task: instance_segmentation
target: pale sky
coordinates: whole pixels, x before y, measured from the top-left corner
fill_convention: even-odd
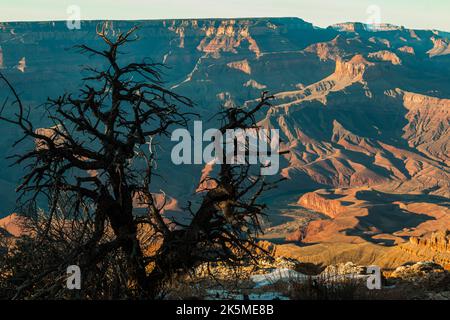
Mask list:
[[[335,23],[352,21],[369,22],[375,20],[384,23],[390,23],[416,29],[439,29],[445,31],[450,31],[450,0],[0,0],[0,21],[21,21],[66,20],[71,15],[66,11],[73,5],[80,7],[81,20],[100,19],[122,19],[126,20],[143,19],[194,18],[227,18],[250,17],[299,17],[318,26],[325,27]]]

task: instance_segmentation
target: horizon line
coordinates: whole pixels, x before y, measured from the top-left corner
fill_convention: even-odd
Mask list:
[[[425,31],[436,31],[441,32],[450,33],[450,31],[434,28],[412,28],[402,25],[386,22],[378,24],[369,24],[364,22],[358,21],[347,21],[334,23],[324,27],[319,26],[315,24],[300,17],[292,16],[256,16],[254,17],[213,17],[215,18],[207,17],[197,17],[175,18],[142,18],[120,19],[97,18],[91,19],[80,19],[79,21],[83,22],[102,21],[115,21],[119,22],[136,21],[156,21],[175,20],[179,21],[186,20],[235,20],[258,19],[298,19],[310,24],[316,28],[325,29],[341,24],[349,24],[347,23],[359,24],[367,26],[373,25],[386,26],[391,26],[400,27],[408,30]],[[0,21],[0,24],[5,23],[33,23],[56,22],[62,22],[73,21],[66,19],[44,19],[40,20],[12,20]],[[384,32],[382,31],[371,31],[374,32]]]

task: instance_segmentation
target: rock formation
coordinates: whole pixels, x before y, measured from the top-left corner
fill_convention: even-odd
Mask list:
[[[450,45],[448,40],[436,37],[432,37],[431,39],[433,43],[433,48],[428,51],[427,53],[428,53],[430,57],[441,56],[450,54]]]
[[[249,33],[249,23],[244,21],[238,23],[234,20],[224,20],[216,27],[213,23],[203,29],[205,33],[205,37],[196,48],[199,50],[211,54],[216,58],[220,57],[220,52],[231,52],[236,53],[237,48],[240,47],[242,42],[246,41],[248,44],[248,50],[253,51],[257,58],[261,53],[258,45]]]
[[[345,61],[339,58],[336,62],[336,67],[335,74],[339,80],[340,79],[347,78],[352,79],[355,81],[361,81],[365,72],[368,67],[374,66],[374,64],[368,61],[361,55],[356,55],[348,61]]]
[[[248,60],[244,59],[246,60],[232,62],[228,63],[227,66],[233,69],[239,70],[245,73],[250,75],[251,73],[251,68],[248,62]]]
[[[24,218],[15,213],[14,213],[2,219],[0,219],[0,229],[2,229],[7,232],[7,235],[10,235],[14,237],[18,237],[24,234],[24,229],[22,225],[24,220]]]
[[[245,83],[244,86],[245,87],[250,87],[255,89],[262,90],[267,88],[267,86],[259,83],[252,79],[251,79]]]
[[[385,50],[376,52],[372,53],[369,53],[368,57],[374,59],[381,61],[388,61],[392,63],[394,65],[400,65],[402,64],[401,60],[395,53]]]
[[[441,265],[446,269],[450,270],[450,231],[441,231],[433,232],[420,236],[414,236],[409,238],[409,242],[400,246],[401,250],[406,252],[423,260],[427,259]]]
[[[446,253],[446,252],[450,253],[450,230],[440,231],[431,233],[428,237],[411,237],[410,242],[413,246],[425,248],[438,252],[442,253]]]
[[[413,47],[408,46],[405,46],[398,48],[399,51],[413,55],[415,55],[415,51]]]
[[[450,129],[449,125],[450,115],[450,99],[441,99],[424,95],[402,91],[404,106],[409,110],[405,117],[409,121],[408,125],[403,128],[405,133],[403,136],[408,142],[410,146],[416,148],[422,152],[435,159],[450,164],[450,138]]]
[[[389,276],[393,278],[398,278],[404,280],[411,280],[415,282],[425,282],[434,280],[434,281],[444,278],[445,274],[443,267],[431,261],[423,261],[412,264],[408,264],[397,268]]]
[[[332,60],[336,60],[341,57],[345,54],[345,50],[343,48],[347,48],[347,43],[345,39],[340,34],[332,40],[328,42],[324,42],[313,44],[305,49],[304,48],[304,52],[315,53],[321,60],[325,61],[330,59]]]
[[[18,63],[17,68],[20,72],[24,73],[27,67],[26,60],[26,59],[24,56]]]
[[[347,206],[343,205],[341,201],[331,198],[329,198],[325,195],[318,192],[311,192],[304,195],[299,199],[298,204],[304,207],[324,214],[332,218],[336,217],[339,214],[348,210]]]

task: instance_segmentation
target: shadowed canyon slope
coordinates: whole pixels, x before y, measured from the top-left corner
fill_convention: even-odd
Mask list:
[[[413,30],[384,24],[377,29],[358,23],[345,23],[321,29],[297,18],[268,18],[263,19],[213,20],[178,20],[129,22],[121,21],[111,22],[114,31],[125,30],[138,23],[140,41],[131,44],[124,54],[124,60],[140,60],[147,57],[170,66],[164,70],[168,87],[193,99],[206,127],[216,125],[215,120],[209,120],[219,107],[244,106],[255,102],[263,89],[275,95],[274,107],[258,114],[262,125],[280,129],[283,147],[291,152],[284,157],[279,173],[288,179],[266,197],[270,210],[267,218],[265,238],[280,243],[294,241],[307,247],[296,249],[311,253],[316,246],[353,245],[357,248],[373,247],[375,253],[408,242],[410,237],[422,237],[436,231],[450,229],[449,211],[450,185],[450,33],[432,30]],[[43,129],[52,125],[38,109],[48,96],[56,96],[79,87],[83,74],[79,67],[98,63],[70,48],[81,43],[98,47],[95,29],[98,22],[85,21],[80,30],[68,30],[63,22],[28,23],[0,23],[0,68],[18,88],[25,101],[34,106],[32,117]],[[180,215],[187,197],[200,191],[201,176],[212,172],[213,168],[198,166],[175,167],[167,158],[162,158],[159,167],[162,172],[176,172],[177,179],[161,180],[155,192],[161,189],[178,204],[172,214]],[[7,168],[7,160],[1,160],[0,176],[1,196],[0,218],[14,211],[14,189],[21,174],[21,168]],[[18,152],[10,146],[20,132],[3,123],[0,129],[0,158]],[[5,98],[5,89],[0,86],[0,97]],[[164,148],[171,150],[168,142]]]

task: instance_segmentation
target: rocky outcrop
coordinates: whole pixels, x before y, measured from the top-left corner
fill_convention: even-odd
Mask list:
[[[328,42],[323,42],[311,45],[304,50],[304,52],[316,54],[322,61],[326,61],[330,59],[332,60],[336,60],[340,57],[342,57],[345,53],[342,48],[346,46],[346,39],[345,39],[340,35]]]
[[[331,27],[336,30],[342,32],[351,32],[364,31],[368,28],[365,27],[367,26],[362,23],[356,23],[349,22],[345,23],[340,23],[332,25]]]
[[[450,253],[450,231],[449,230],[445,231],[434,232],[428,237],[411,237],[410,242],[413,246],[425,248],[437,252],[446,252]]]
[[[406,252],[423,260],[426,259],[435,263],[437,263],[443,266],[448,270],[450,270],[450,231],[436,231],[419,237],[415,236],[409,238],[409,242],[404,244],[399,247],[402,251]]]
[[[450,44],[448,40],[446,39],[439,38],[435,37],[432,37],[431,40],[433,43],[433,48],[431,49],[427,52],[430,57],[431,58],[437,56],[447,55],[450,54]]]
[[[302,264],[298,260],[281,257],[276,257],[270,260],[269,255],[265,257],[261,256],[257,261],[256,265],[252,264],[244,265],[240,267],[228,265],[224,263],[206,263],[201,265],[196,268],[195,273],[196,277],[203,278],[208,278],[212,275],[217,279],[227,280],[239,278],[245,279],[252,275],[261,275],[266,274],[274,270],[279,269],[297,270],[302,268]]]
[[[385,61],[390,62],[394,65],[401,65],[402,63],[401,59],[394,53],[386,50],[382,50],[377,52],[369,53],[368,57],[375,60],[381,61]]]
[[[251,68],[249,63],[247,59],[244,60],[231,62],[227,64],[228,67],[234,69],[239,70],[245,73],[250,75],[251,73]]]
[[[397,92],[403,93],[404,101],[406,107],[410,109],[423,106],[423,107],[434,108],[449,108],[450,104],[450,99],[441,99],[439,98],[411,92],[404,91],[397,89]]]
[[[338,56],[335,63],[335,71],[329,76],[321,80],[306,87],[300,86],[300,90],[281,92],[274,95],[278,103],[278,107],[282,107],[286,109],[294,105],[297,105],[303,102],[315,100],[327,105],[327,96],[333,92],[337,92],[346,88],[355,83],[360,83],[365,85],[364,75],[367,69],[374,66],[375,64],[366,60],[362,55],[359,54],[348,60],[343,59]],[[365,93],[370,95],[370,91]]]
[[[300,242],[304,239],[305,235],[305,233],[303,230],[299,229],[286,235],[285,240],[287,242]]]
[[[339,58],[336,62],[335,76],[336,75],[338,79],[348,78],[356,80],[362,80],[365,72],[369,67],[374,66],[374,64],[366,60],[363,56],[358,54],[348,61],[340,59]]]
[[[408,110],[406,117],[408,124],[403,128],[404,132],[403,138],[407,140],[410,146],[416,148],[435,159],[446,162],[450,165],[450,158],[449,154],[450,146],[450,128],[449,124],[450,118],[450,99],[443,99],[405,91],[398,90],[403,96],[403,104]]]
[[[249,79],[244,85],[244,87],[248,87],[260,90],[266,89],[268,87],[265,85],[261,84],[256,81],[252,79]]]
[[[171,23],[167,21],[163,21],[163,26],[167,28],[178,36],[178,47],[181,48],[185,48],[185,38],[187,30],[191,29],[194,30],[198,29],[198,21],[196,20],[188,20],[176,21],[174,19]]]
[[[330,265],[326,267],[322,273],[322,275],[327,276],[348,275],[366,275],[367,267],[357,265],[352,262],[348,262],[346,263],[341,263],[334,265]]]
[[[331,27],[336,30],[343,32],[357,32],[372,31],[376,32],[385,31],[393,31],[404,30],[404,28],[403,27],[385,23],[378,24],[374,25],[370,24],[366,24],[358,22],[349,22],[345,23],[341,23],[332,25]]]
[[[308,209],[322,213],[332,218],[334,218],[341,213],[349,209],[347,206],[343,205],[341,201],[335,199],[329,198],[325,195],[321,194],[317,192],[312,192],[304,194],[299,200],[298,204]]]
[[[185,33],[184,28],[178,28],[175,30],[176,34],[178,34],[180,39],[179,48],[184,48],[184,43]]]
[[[0,219],[0,229],[1,229],[7,232],[6,235],[10,235],[14,237],[19,237],[24,234],[24,232],[23,223],[25,218],[15,213],[12,214],[2,219]]]
[[[201,41],[197,48],[200,51],[211,54],[216,58],[220,57],[220,52],[231,52],[236,53],[238,48],[244,41],[248,41],[248,49],[255,54],[256,58],[260,56],[261,52],[258,45],[249,32],[249,21],[242,21],[236,22],[236,20],[222,20],[217,28],[213,23],[203,29],[206,37]]]
[[[370,37],[368,40],[373,43],[376,44],[384,46],[382,47],[390,48],[392,47],[391,43],[388,39],[376,37]]]
[[[27,67],[26,60],[26,59],[24,56],[18,63],[17,67],[16,68],[23,73],[24,73]]]
[[[399,48],[396,50],[413,55],[415,55],[415,51],[413,47],[409,46],[404,46]]]
[[[420,282],[428,281],[432,278],[440,278],[446,274],[442,266],[431,261],[422,261],[413,264],[409,264],[396,268],[390,275],[391,278],[398,278],[404,280],[412,280]]]

